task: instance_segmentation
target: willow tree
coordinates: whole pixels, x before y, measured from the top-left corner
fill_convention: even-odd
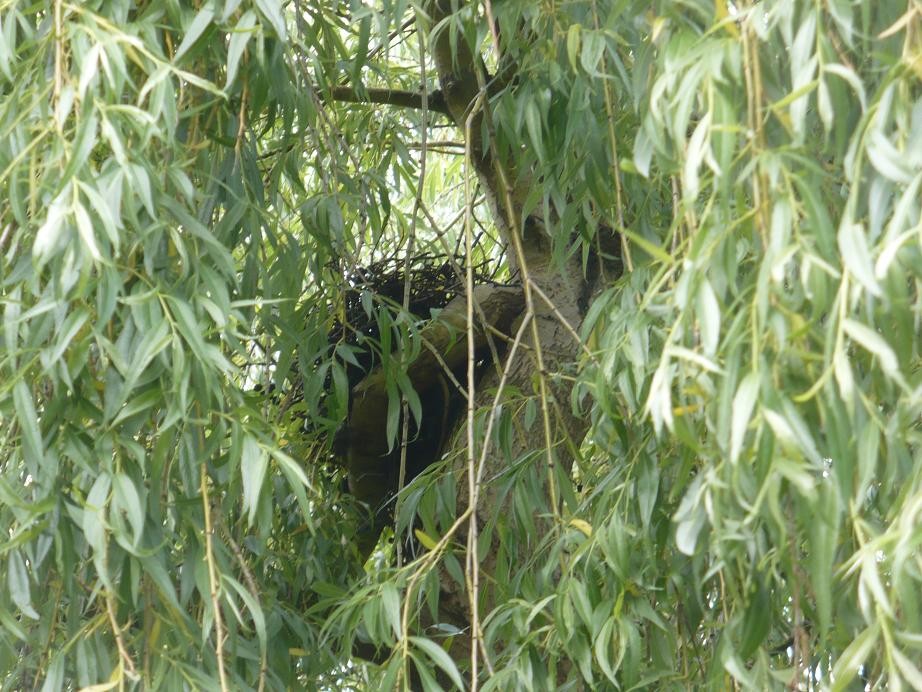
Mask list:
[[[822,2],[427,0],[404,2],[0,0],[0,432],[0,577],[0,681],[4,689],[478,688],[922,687],[920,369],[922,246],[922,9],[917,2]]]

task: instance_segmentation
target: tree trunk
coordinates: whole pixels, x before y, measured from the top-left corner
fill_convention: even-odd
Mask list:
[[[513,460],[533,450],[544,448],[536,460],[535,472],[550,480],[555,463],[569,471],[573,461],[572,449],[578,448],[588,428],[588,419],[573,412],[570,402],[572,380],[555,376],[573,368],[580,358],[582,346],[576,338],[589,301],[607,272],[596,272],[596,280],[586,279],[578,257],[571,257],[562,265],[552,260],[552,243],[540,214],[523,215],[523,204],[535,180],[530,171],[514,171],[511,162],[500,160],[492,143],[492,130],[485,86],[491,79],[483,72],[481,59],[470,52],[464,40],[451,41],[444,21],[452,15],[450,0],[432,0],[424,5],[431,29],[430,44],[447,110],[456,125],[468,138],[472,161],[505,246],[511,267],[523,285],[526,310],[510,331],[515,334],[525,320],[521,344],[506,367],[505,386],[527,394],[534,393],[547,410],[539,412],[539,433],[515,436],[511,452]],[[468,589],[460,585],[443,569],[440,574],[441,594],[439,618],[470,633],[473,620]],[[500,512],[497,485],[486,483],[477,486],[471,521],[476,520],[478,535],[484,527],[484,517]],[[493,544],[479,567],[479,611],[489,612],[495,604],[490,594],[483,589],[495,567],[497,545]],[[459,513],[472,505],[466,453],[451,455],[458,460],[456,470],[459,480]],[[492,370],[479,385],[475,400],[478,409],[492,406],[494,393],[502,377]],[[497,448],[486,452],[481,478],[496,478],[507,467],[507,459]],[[459,660],[468,656],[473,638],[451,652]],[[465,545],[472,525],[462,526],[454,541]],[[456,447],[466,448],[469,442],[462,432],[455,437]],[[559,503],[546,479],[552,502]]]

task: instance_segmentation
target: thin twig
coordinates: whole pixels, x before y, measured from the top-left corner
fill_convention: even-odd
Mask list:
[[[134,680],[139,679],[132,659],[126,648],[121,630],[116,618],[115,599],[113,595],[107,590],[105,598],[107,614],[114,636],[121,663],[125,667],[127,675]],[[124,679],[120,676],[119,683],[119,690],[124,689]]]
[[[213,551],[213,528],[209,495],[208,490],[208,479],[205,462],[202,462],[200,470],[200,488],[204,510],[206,559],[208,570],[210,593],[214,615],[215,633],[215,650],[219,672],[220,689],[224,692],[229,690],[225,669],[223,650],[225,635],[218,594],[219,589]]]
[[[233,538],[223,521],[222,522],[222,533],[237,561],[240,567],[245,582],[254,600],[259,601],[259,591],[254,577],[239,546]],[[267,674],[267,655],[265,650],[261,650],[260,655],[260,668],[258,690],[257,692],[264,692]]]
[[[414,253],[418,214],[421,205],[426,173],[429,95],[425,88],[420,95],[420,107],[422,111],[420,165],[414,205],[409,227],[404,272],[403,310],[408,313],[411,293],[411,264]],[[399,521],[402,492],[406,482],[406,472],[407,450],[409,435],[409,408],[405,393],[401,397],[402,433],[398,485],[394,514],[395,522]],[[421,32],[417,32],[420,67],[420,84],[426,84],[426,72],[425,43]],[[403,566],[403,546],[398,534],[396,544],[397,569]]]
[[[477,510],[479,498],[479,488],[476,482],[475,407],[475,365],[473,277],[472,254],[473,250],[472,227],[473,210],[471,206],[470,173],[469,169],[465,176],[465,223],[464,230],[465,252],[466,314],[467,332],[467,414],[466,418],[468,490],[469,494],[470,522],[467,538],[466,571],[469,584],[469,606],[471,614],[471,691],[476,692],[478,685],[478,656],[480,641],[479,602],[479,578]],[[476,110],[476,106],[469,115],[465,124],[465,166],[471,166],[470,146],[471,136],[471,126]],[[483,97],[477,99],[482,107]]]

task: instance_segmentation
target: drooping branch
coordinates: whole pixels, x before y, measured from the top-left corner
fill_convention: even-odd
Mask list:
[[[420,110],[424,108],[422,93],[384,88],[366,88],[360,91],[348,86],[339,86],[332,89],[332,100],[351,103],[366,104],[372,103]],[[437,90],[427,94],[426,107],[429,111],[450,116],[449,108],[441,91]]]

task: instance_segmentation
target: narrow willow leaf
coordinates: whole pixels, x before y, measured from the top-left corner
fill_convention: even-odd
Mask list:
[[[142,535],[143,537],[145,509],[137,490],[132,480],[125,473],[119,473],[114,476],[114,484],[113,506],[126,513],[133,532],[133,545],[138,546]]]
[[[742,659],[749,659],[756,651],[765,639],[771,626],[771,612],[769,596],[764,586],[759,585],[752,595],[743,619],[739,650]]]
[[[372,18],[370,15],[362,17],[359,21],[358,39],[352,53],[351,80],[353,84],[362,84],[362,70],[369,58],[368,52]]]
[[[860,556],[860,574],[858,594],[860,605],[865,612],[874,612],[875,608],[892,618],[893,614],[893,607],[886,587],[880,573],[880,565],[877,560],[876,552],[865,547]]]
[[[690,139],[686,150],[683,180],[684,180],[684,194],[687,199],[692,199],[698,195],[699,187],[699,170],[704,159],[706,150],[709,145],[707,141],[711,119],[711,114],[709,110],[697,125]]]
[[[838,243],[845,266],[849,271],[869,293],[875,296],[881,296],[881,289],[874,276],[872,260],[863,225],[858,223],[843,222],[838,233]]]
[[[265,615],[257,597],[251,593],[238,582],[225,574],[222,577],[222,583],[231,587],[240,597],[243,601],[251,615],[260,645],[261,652],[265,653],[267,646],[267,635]]]
[[[658,435],[664,425],[671,430],[673,425],[670,373],[670,366],[665,358],[654,374],[650,387],[650,392],[646,404],[646,409],[653,421],[655,429]]]
[[[106,558],[108,538],[108,526],[106,522],[107,510],[111,485],[111,477],[109,473],[103,472],[96,478],[83,506],[81,525],[85,539],[93,551],[93,563],[100,580],[108,588],[112,589],[112,581]]]
[[[819,81],[817,93],[817,109],[825,131],[828,132],[831,130],[835,113],[828,87],[824,79]]]
[[[433,550],[438,546],[438,542],[423,531],[419,529],[415,529],[414,534],[423,546],[428,550]]]
[[[156,218],[157,213],[155,207],[150,179],[146,169],[142,166],[138,164],[131,164],[128,168],[128,179],[131,184],[132,188],[139,196],[143,204],[145,209],[152,218]]]
[[[673,519],[678,525],[676,531],[676,545],[681,552],[687,555],[693,555],[695,551],[699,534],[705,524],[706,518],[701,500],[703,477],[698,474],[689,486]]]
[[[720,307],[713,289],[709,281],[705,278],[701,284],[697,295],[696,310],[701,331],[701,341],[705,355],[712,357],[716,354],[720,336],[721,316]]]
[[[46,675],[40,692],[57,692],[64,689],[64,682],[66,655],[63,651],[55,654],[48,666]]]
[[[87,90],[90,84],[93,83],[98,73],[99,58],[103,48],[101,44],[96,44],[81,58],[81,68],[77,92],[81,99],[85,98]]]
[[[543,161],[545,157],[544,142],[542,130],[541,117],[537,105],[533,99],[529,99],[526,103],[524,109],[525,122],[530,139],[535,152],[538,156],[539,160]]]
[[[595,76],[600,76],[599,66],[605,47],[605,41],[604,37],[600,32],[594,31],[585,31],[581,33],[582,43],[582,47],[580,56],[580,60],[584,70],[589,74]]]
[[[576,71],[579,65],[578,60],[580,49],[580,34],[581,26],[577,22],[568,26],[566,42],[568,59],[572,70]]]
[[[238,21],[229,39],[227,54],[225,92],[233,84],[236,78],[240,63],[248,42],[253,34],[253,30],[256,24],[256,14],[251,10],[247,10]]]
[[[838,76],[847,82],[855,92],[859,98],[862,113],[867,110],[867,104],[864,84],[851,68],[839,63],[827,63],[823,65],[823,71]],[[838,4],[841,0],[836,0],[836,2],[829,5]]]
[[[402,630],[400,612],[400,598],[396,587],[392,584],[388,582],[382,585],[381,590],[381,597],[384,613],[391,628],[393,635],[399,640],[402,635]]]
[[[201,360],[207,360],[205,353],[206,345],[203,336],[204,329],[199,324],[190,305],[179,297],[171,296],[171,303],[173,307],[173,311],[180,326],[180,333],[189,345],[196,356]]]
[[[114,204],[110,205],[104,198],[102,193],[92,186],[84,182],[78,182],[79,189],[85,195],[97,217],[101,221],[107,237],[113,248],[117,251],[120,244],[120,236],[119,232],[120,220],[116,216],[119,205],[119,200],[113,200]]]
[[[895,353],[883,337],[877,332],[865,325],[846,317],[842,324],[844,331],[853,339],[876,357],[882,370],[891,377],[898,375],[899,364]]]
[[[94,261],[99,261],[102,257],[96,241],[95,232],[94,227],[86,210],[81,204],[77,203],[73,209],[77,229],[80,237],[83,241],[85,247]]]
[[[456,685],[456,689],[464,689],[464,685],[457,667],[452,659],[444,649],[428,639],[414,636],[410,638],[410,642],[425,653],[449,678]]]
[[[46,262],[57,247],[65,230],[65,220],[68,209],[65,201],[66,189],[54,199],[49,207],[45,219],[36,234],[32,249],[33,256],[40,266]]]
[[[268,456],[254,437],[247,435],[244,439],[241,455],[241,476],[243,487],[243,508],[247,515],[248,526],[252,526],[259,502],[268,464]]]
[[[205,30],[213,23],[214,17],[214,11],[210,4],[206,4],[196,15],[186,30],[182,41],[178,47],[173,57],[174,61],[179,61],[184,54],[191,48],[202,35]]]
[[[269,22],[279,39],[283,42],[287,40],[287,33],[280,0],[256,0],[256,5],[260,12]]]
[[[668,265],[672,264],[674,260],[666,251],[630,229],[626,228],[622,230],[623,235],[629,239],[631,243],[637,246],[653,258]]]
[[[733,400],[731,424],[730,451],[730,460],[732,464],[738,461],[746,431],[751,420],[752,412],[758,395],[759,385],[759,377],[757,372],[749,372],[740,383]]]
[[[636,137],[634,144],[633,158],[634,164],[640,174],[645,178],[649,178],[650,169],[650,165],[654,149],[653,143],[646,133],[646,128],[641,128]]]
[[[588,522],[582,519],[574,518],[569,521],[569,525],[584,534],[587,538],[591,538],[593,532],[592,529],[592,525]]]
[[[892,263],[903,244],[916,234],[917,230],[913,225],[913,214],[917,209],[919,194],[919,188],[922,183],[922,172],[914,177],[912,182],[903,192],[895,208],[888,224],[883,248],[875,265],[875,276],[879,281],[886,276]]]
[[[890,649],[890,653],[899,671],[912,688],[917,690],[922,689],[922,672],[911,659],[895,647]]]
[[[912,168],[906,164],[906,156],[897,150],[887,137],[878,129],[873,129],[870,134],[866,151],[873,166],[885,177],[894,182],[907,185],[912,182],[914,175]]]
[[[880,434],[875,423],[871,421],[867,421],[857,436],[856,454],[858,467],[858,480],[855,497],[856,502],[861,503],[865,501],[867,492],[877,473],[878,465],[880,461]]]
[[[14,550],[9,553],[8,562],[8,585],[11,598],[22,614],[37,621],[40,616],[33,608],[31,602],[31,590],[29,576],[24,559],[18,550]]]
[[[694,351],[680,346],[672,346],[667,349],[667,354],[686,361],[694,363],[707,371],[718,375],[723,374],[723,369],[713,361]]]
[[[34,404],[31,390],[21,378],[13,387],[13,396],[17,417],[22,434],[23,455],[32,476],[38,476],[43,465],[44,455],[42,438],[39,426],[39,422]]]
[[[17,23],[15,13],[11,11],[7,13],[5,18],[0,19],[0,71],[5,76],[8,81],[12,82],[14,78],[12,73],[13,57],[15,52],[16,40],[16,27]]]
[[[221,98],[226,96],[223,91],[216,86],[212,81],[203,78],[191,72],[174,68],[171,68],[170,71],[183,80],[196,87]]]
[[[876,621],[851,641],[835,663],[831,675],[831,692],[841,692],[847,689],[867,659],[880,633],[880,624]]]
[[[843,400],[846,404],[851,404],[854,400],[854,380],[848,358],[843,347],[839,345],[835,350],[833,357],[833,364],[834,372],[841,396]]]
[[[799,448],[802,454],[817,468],[821,467],[823,462],[812,433],[797,407],[785,397],[782,401],[782,410]]]

